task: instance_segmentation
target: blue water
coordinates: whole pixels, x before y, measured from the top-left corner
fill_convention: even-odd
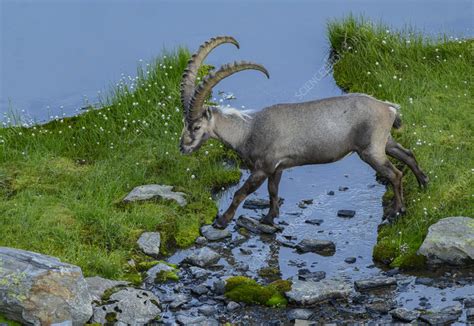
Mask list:
[[[382,21],[397,28],[412,25],[430,34],[445,33],[455,36],[473,34],[473,2],[469,0],[443,1],[280,1],[276,2],[262,1],[255,3],[248,1],[177,1],[171,2],[149,1],[94,1],[72,0],[40,1],[0,0],[0,115],[13,108],[39,120],[63,113],[70,115],[87,102],[97,102],[98,91],[105,93],[120,79],[122,73],[134,76],[139,58],[147,61],[157,56],[163,48],[171,49],[181,45],[194,49],[203,41],[214,35],[228,34],[236,37],[242,45],[239,51],[229,45],[216,50],[209,58],[208,62],[215,65],[238,59],[252,60],[265,65],[271,73],[271,79],[267,80],[256,73],[248,72],[225,81],[217,88],[232,90],[238,98],[236,105],[257,108],[279,102],[293,102],[332,95],[340,93],[329,75],[302,98],[296,95],[301,87],[322,68],[328,49],[326,38],[326,24],[328,20],[342,17],[350,13],[361,14],[376,21]]]

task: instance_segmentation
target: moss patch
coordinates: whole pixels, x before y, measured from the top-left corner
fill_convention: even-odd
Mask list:
[[[239,302],[243,302],[251,304],[258,304],[273,307],[282,307],[286,306],[288,302],[283,293],[291,289],[291,281],[280,280],[265,286],[259,284],[253,279],[242,276],[230,277],[226,282],[225,291],[225,296],[232,300]]]
[[[155,283],[163,283],[168,281],[172,281],[175,282],[179,281],[179,277],[175,270],[171,271],[160,271],[160,272],[156,274],[155,281]]]

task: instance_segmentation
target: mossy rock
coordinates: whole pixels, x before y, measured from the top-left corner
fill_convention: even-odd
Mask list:
[[[283,293],[291,289],[291,282],[289,281],[279,280],[265,286],[259,284],[254,280],[250,278],[241,276],[230,277],[226,282],[225,291],[225,296],[233,301],[264,305],[272,307],[284,307],[288,303]]]
[[[176,272],[177,271],[167,271],[163,270],[156,274],[155,281],[155,283],[164,283],[168,281],[172,281],[175,282],[179,281],[179,277]]]
[[[264,267],[258,271],[258,275],[263,278],[270,280],[276,280],[280,279],[281,275],[281,274],[280,270],[276,267]]]

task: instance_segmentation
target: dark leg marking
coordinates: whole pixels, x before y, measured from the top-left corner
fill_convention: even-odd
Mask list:
[[[270,208],[268,214],[260,221],[265,224],[273,225],[273,219],[279,216],[279,204],[278,189],[282,174],[282,170],[276,171],[269,177],[268,182],[268,190],[270,198]]]

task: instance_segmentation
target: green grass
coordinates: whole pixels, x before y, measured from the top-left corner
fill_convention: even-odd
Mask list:
[[[200,224],[211,222],[217,212],[216,203],[210,198],[213,190],[238,181],[240,174],[239,169],[223,167],[223,158],[237,159],[217,142],[209,142],[199,152],[189,156],[182,156],[177,149],[182,125],[182,118],[179,88],[181,76],[189,57],[188,51],[181,49],[158,58],[153,64],[140,67],[132,86],[128,79],[112,90],[109,97],[102,99],[102,109],[92,109],[76,117],[57,119],[44,125],[12,126],[0,130],[0,245],[30,250],[59,257],[64,261],[79,265],[86,275],[100,275],[111,278],[130,276],[136,281],[137,270],[128,266],[126,261],[133,257],[137,262],[146,258],[136,249],[136,240],[143,231],[160,231],[163,239],[162,252],[166,254],[176,247],[189,246],[198,235]],[[181,191],[187,194],[188,205],[183,208],[172,202],[160,201],[122,205],[121,199],[136,186],[151,183],[173,185],[175,191]],[[206,65],[201,74],[210,69]]]
[[[403,128],[392,133],[399,143],[413,150],[420,165],[429,176],[431,181],[426,192],[418,189],[415,177],[408,168],[404,168],[404,190],[407,214],[394,225],[381,228],[378,237],[378,242],[374,250],[374,258],[393,267],[414,268],[424,266],[424,260],[416,253],[427,233],[428,227],[440,219],[449,216],[465,216],[474,217],[474,153],[473,149],[474,105],[472,84],[474,73],[474,41],[470,39],[456,39],[447,37],[429,38],[411,29],[395,31],[385,26],[350,16],[344,20],[330,22],[328,26],[329,41],[336,56],[334,68],[334,76],[338,85],[349,92],[363,92],[379,98],[401,104]]]

